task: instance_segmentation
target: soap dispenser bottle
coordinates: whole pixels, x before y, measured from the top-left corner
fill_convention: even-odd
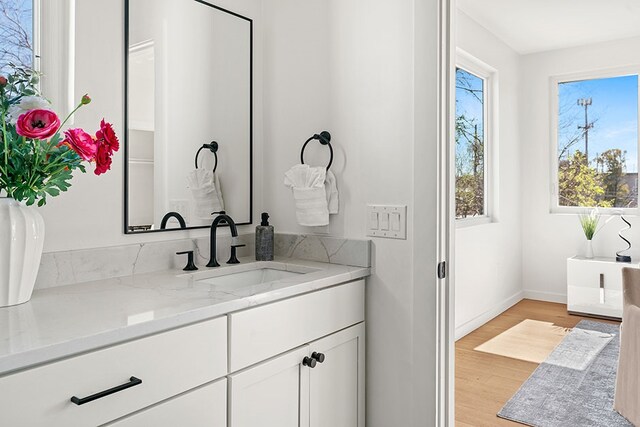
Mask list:
[[[274,258],[274,227],[268,223],[269,215],[266,211],[261,214],[261,224],[256,227],[255,240],[256,261],[272,261]]]

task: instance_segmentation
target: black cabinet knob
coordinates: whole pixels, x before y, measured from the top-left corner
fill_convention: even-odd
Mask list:
[[[325,354],[317,352],[313,352],[311,356],[314,359],[318,361],[316,362],[323,363],[325,360]]]
[[[304,357],[302,364],[311,368],[315,368],[316,367],[317,363],[316,359],[308,357]]]

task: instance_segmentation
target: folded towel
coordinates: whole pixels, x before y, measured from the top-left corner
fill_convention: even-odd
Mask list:
[[[294,166],[288,171],[285,174],[284,184],[292,189],[293,196],[295,201],[296,211],[296,217],[299,224],[303,226],[325,226],[329,224],[329,212],[327,191],[325,187],[325,182],[327,175],[326,168],[318,167],[311,167],[307,165],[300,164]]]
[[[192,193],[193,219],[192,218],[193,225],[207,225],[211,223],[212,219],[211,213],[224,210],[224,203],[219,180],[216,174],[211,170],[199,168],[190,172],[187,178],[188,186]]]
[[[329,214],[337,214],[339,207],[339,195],[337,187],[337,181],[335,176],[331,170],[326,171],[325,188],[327,199],[328,208]]]
[[[325,226],[329,224],[329,212],[327,207],[326,194],[324,187],[316,188],[297,188],[293,187],[293,193],[296,209],[296,218],[299,224],[303,226]]]

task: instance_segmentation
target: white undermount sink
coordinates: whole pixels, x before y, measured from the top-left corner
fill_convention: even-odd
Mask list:
[[[269,268],[260,268],[252,270],[239,272],[196,280],[197,282],[224,287],[233,287],[233,288],[249,286],[272,282],[300,275],[306,273],[288,271]]]

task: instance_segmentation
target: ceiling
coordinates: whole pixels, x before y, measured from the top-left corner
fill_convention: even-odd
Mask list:
[[[640,0],[457,0],[458,8],[491,32],[520,54],[525,54],[640,36]]]

